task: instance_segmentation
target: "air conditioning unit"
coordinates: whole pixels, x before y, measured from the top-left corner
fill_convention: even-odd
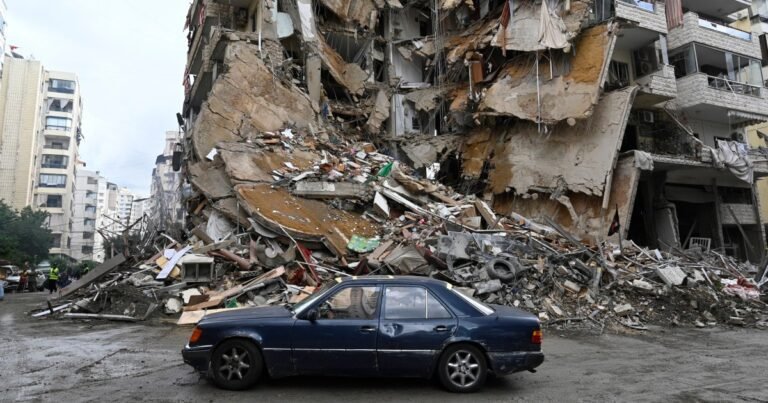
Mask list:
[[[639,114],[639,119],[641,122],[648,123],[654,123],[655,121],[655,115],[653,112],[649,111],[640,111]]]

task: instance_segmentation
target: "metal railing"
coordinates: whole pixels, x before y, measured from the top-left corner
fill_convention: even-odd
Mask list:
[[[709,87],[720,90],[727,91],[737,94],[744,95],[748,95],[757,97],[761,97],[761,87],[744,83],[732,81],[724,78],[706,75]]]
[[[65,147],[65,146],[54,144],[45,144],[43,148],[46,149],[64,150],[68,150],[68,146]]]

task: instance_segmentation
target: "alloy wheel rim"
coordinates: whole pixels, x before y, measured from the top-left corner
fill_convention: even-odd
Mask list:
[[[249,355],[247,351],[241,348],[233,347],[221,356],[219,364],[219,372],[223,378],[229,381],[236,380],[242,380],[248,372],[251,364]]]
[[[448,376],[451,382],[457,386],[464,388],[472,386],[478,381],[480,373],[480,364],[476,356],[468,350],[459,350],[450,356],[447,364]]]

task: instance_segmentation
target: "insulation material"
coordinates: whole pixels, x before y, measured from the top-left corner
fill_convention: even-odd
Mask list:
[[[255,185],[239,185],[234,188],[238,199],[255,221],[273,232],[280,234],[287,233],[293,238],[306,241],[321,242],[338,256],[344,256],[348,252],[346,247],[353,235],[365,237],[375,237],[378,233],[378,226],[364,219],[360,215],[336,209],[321,201],[305,199],[291,195],[286,189],[274,188],[269,184],[257,184]]]
[[[589,2],[576,0],[571,2],[571,10],[564,13],[564,18],[559,18],[560,7],[555,8],[543,1],[539,5],[532,1],[524,0],[514,1],[514,8],[505,27],[500,20],[492,20],[494,27],[500,28],[493,37],[490,45],[504,49],[529,52],[538,50],[555,49],[563,49],[570,46],[570,41],[579,34],[583,23],[589,18]]]
[[[724,164],[734,176],[747,183],[752,184],[754,180],[754,172],[752,164],[748,156],[747,145],[739,142],[717,140],[717,150],[712,149],[713,158],[720,163]]]
[[[373,28],[377,20],[378,12],[376,5],[372,0],[320,0],[321,3],[340,18],[346,22],[354,22],[362,27]]]
[[[492,163],[494,167],[489,176],[491,190],[496,194],[505,193],[513,189],[517,194],[527,193],[532,190],[541,190],[563,188],[579,193],[590,195],[603,196],[605,183],[611,172],[621,144],[634,97],[637,91],[636,86],[612,92],[605,95],[595,110],[595,114],[589,120],[578,122],[573,126],[562,123],[554,127],[548,136],[543,136],[538,131],[536,124],[521,122],[507,131],[503,142],[496,145]]]
[[[232,234],[235,229],[230,220],[221,213],[214,210],[208,219],[206,227],[206,234],[215,242],[219,242],[223,240],[228,236]]]
[[[570,118],[577,119],[585,119],[590,116],[599,97],[606,69],[609,64],[616,38],[608,23],[588,29],[579,37],[576,45],[577,51],[570,61],[571,69],[567,74],[549,79],[551,71],[548,58],[540,57],[537,84],[536,60],[534,55],[528,54],[520,56],[510,62],[500,78],[488,89],[479,107],[479,111],[494,115],[509,115],[536,122],[540,112],[540,122],[551,124]]]
[[[448,155],[457,151],[464,140],[463,136],[457,135],[449,135],[445,134],[437,137],[432,136],[408,142],[401,145],[401,149],[412,163],[415,168],[429,167],[434,163],[442,161]]]
[[[273,131],[289,126],[305,127],[316,118],[309,99],[302,90],[295,86],[273,79],[273,74],[258,56],[258,46],[242,42],[234,42],[229,45],[225,62],[228,67],[227,72],[216,80],[189,134],[193,141],[194,150],[200,161],[220,142],[240,141],[252,131]]]
[[[348,63],[326,42],[322,36],[318,36],[317,40],[320,53],[320,57],[331,75],[338,83],[346,88],[353,94],[358,95],[362,95],[365,89],[364,86],[365,82],[368,78],[368,73],[355,63]]]
[[[608,203],[609,208],[603,209],[603,198],[599,196],[590,196],[578,193],[568,193],[553,201],[548,194],[540,193],[537,198],[525,198],[511,194],[507,194],[494,197],[494,210],[500,214],[510,215],[514,212],[535,221],[544,222],[547,217],[552,219],[577,238],[591,244],[610,239],[614,242],[618,242],[618,235],[607,236],[608,229],[615,213],[618,204],[623,239],[626,239],[641,173],[635,166],[635,158],[633,154],[628,154],[619,160],[614,171]]]

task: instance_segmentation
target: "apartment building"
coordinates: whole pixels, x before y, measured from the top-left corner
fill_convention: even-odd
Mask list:
[[[288,127],[322,138],[365,139],[428,176],[426,171],[444,184],[487,200],[498,214],[517,213],[543,223],[558,224],[577,238],[596,243],[608,239],[607,229],[616,214],[621,219],[620,237],[663,250],[694,247],[718,249],[744,260],[760,261],[766,246],[759,199],[755,195],[755,181],[768,175],[768,159],[747,144],[747,127],[768,121],[760,36],[737,20],[754,3],[744,0],[579,0],[563,1],[542,0],[455,2],[399,1],[394,2],[318,0],[316,4],[303,0],[196,0],[188,12],[188,61],[184,79],[184,171],[195,192],[188,205],[195,226],[218,213],[246,226],[240,205],[247,202],[233,190],[235,184],[279,180],[274,168],[299,151],[276,149],[270,137]]]
[[[121,226],[117,213],[119,187],[114,183],[108,182],[105,177],[99,176],[98,180],[97,203],[96,230],[94,245],[94,261],[103,262],[106,258],[106,253],[104,246],[104,236],[112,236],[119,233]]]
[[[71,239],[71,251],[70,256],[76,260],[80,261],[87,260],[95,261],[95,247],[97,215],[100,209],[99,202],[99,187],[101,177],[98,172],[79,169],[76,175],[75,193],[74,198]]]
[[[17,210],[32,205],[38,176],[39,162],[39,151],[42,140],[42,107],[45,96],[44,89],[45,72],[41,62],[27,59],[5,56],[0,91],[0,198]]]
[[[76,190],[76,175],[79,163],[79,147],[83,137],[81,127],[82,112],[79,82],[75,74],[62,72],[48,71],[45,76],[44,89],[45,95],[42,107],[42,122],[43,136],[39,162],[40,170],[35,189],[35,205],[51,214],[50,227],[54,235],[54,246],[51,250],[51,254],[72,254],[72,238],[74,207],[74,197]]]
[[[166,132],[163,152],[156,157],[155,167],[152,172],[151,192],[149,200],[149,215],[151,220],[157,227],[166,229],[175,224],[183,222],[184,216],[181,200],[181,193],[183,177],[181,172],[173,169],[173,156],[178,144],[182,141],[182,133],[176,130]]]

